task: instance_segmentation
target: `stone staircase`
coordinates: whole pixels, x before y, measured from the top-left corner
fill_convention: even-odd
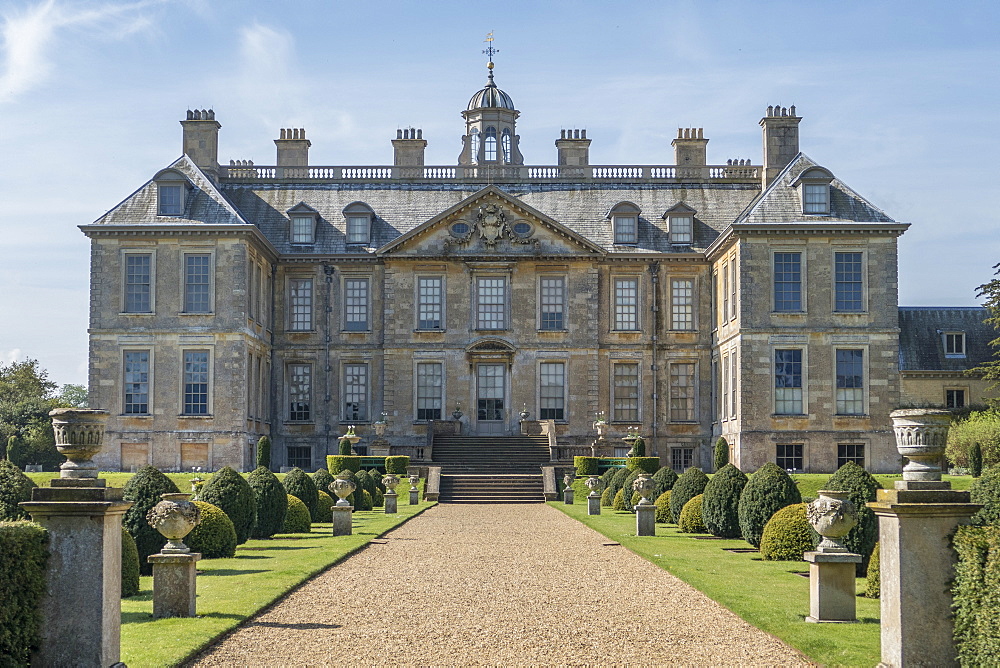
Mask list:
[[[474,437],[437,435],[434,439],[433,449],[434,465],[441,466],[440,501],[447,503],[540,503],[544,501],[542,478],[540,468],[550,460],[547,437]]]

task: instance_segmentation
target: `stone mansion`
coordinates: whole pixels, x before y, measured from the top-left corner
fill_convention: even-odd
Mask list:
[[[827,167],[800,152],[797,109],[770,105],[761,119],[763,159],[709,162],[702,128],[678,129],[672,165],[592,165],[586,130],[560,130],[550,164],[526,165],[520,148],[515,103],[495,83],[491,64],[487,83],[463,110],[462,149],[455,165],[427,166],[421,129],[397,130],[389,166],[319,166],[309,164],[310,142],[302,129],[281,129],[273,166],[217,159],[220,124],[211,110],[188,111],[183,127],[183,154],[96,222],[80,227],[91,240],[90,405],[111,411],[102,468],[128,470],[149,463],[165,469],[254,467],[256,441],[266,433],[273,441],[272,466],[321,467],[349,424],[369,443],[375,421],[385,420],[392,451],[422,457],[435,424],[459,420],[461,433],[496,438],[544,422],[561,446],[589,445],[599,416],[617,436],[638,426],[652,454],[678,469],[697,464],[710,470],[712,445],[720,435],[729,441],[732,461],[748,472],[771,460],[788,469],[823,473],[851,459],[874,471],[899,470],[888,413],[901,403],[900,339],[897,300],[897,239],[907,229],[856,193]]]

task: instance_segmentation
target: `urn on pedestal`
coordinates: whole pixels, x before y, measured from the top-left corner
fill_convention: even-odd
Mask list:
[[[633,481],[633,490],[640,494],[640,498],[639,505],[652,505],[652,501],[647,497],[651,496],[655,488],[655,482],[651,479],[650,474],[643,472]]]
[[[903,469],[903,483],[941,483],[942,463],[952,416],[952,412],[944,409],[921,409],[898,409],[891,414],[898,452],[909,460]],[[926,489],[927,485],[917,485]],[[950,484],[943,487],[950,488]]]
[[[806,513],[809,522],[822,539],[817,547],[816,552],[833,553],[846,553],[850,551],[841,541],[857,523],[857,510],[849,499],[849,492],[836,490],[818,490],[819,497],[808,505]]]
[[[338,477],[328,487],[338,498],[336,505],[342,507],[349,507],[350,503],[345,499],[355,491],[356,487],[355,483],[348,479]]]
[[[599,476],[592,475],[585,481],[585,485],[590,489],[589,497],[599,497],[603,487],[603,482]]]
[[[183,539],[195,528],[200,521],[200,511],[196,504],[190,500],[191,494],[183,493],[169,493],[161,495],[162,500],[153,507],[147,515],[147,522],[169,541],[161,550],[161,554],[185,554],[190,553],[190,549],[183,543]]]
[[[104,428],[109,413],[103,410],[93,409],[60,408],[52,410],[49,414],[52,419],[57,451],[68,459],[60,467],[60,477],[81,479],[97,478],[97,467],[91,459],[102,449]]]

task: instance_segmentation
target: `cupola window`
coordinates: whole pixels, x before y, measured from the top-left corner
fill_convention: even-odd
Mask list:
[[[510,130],[505,128],[502,133],[501,138],[501,146],[503,154],[503,162],[509,164],[512,162],[511,157],[511,139]]]
[[[480,140],[479,128],[472,128],[470,135],[470,150],[471,160],[474,164],[479,162]]]
[[[495,127],[490,126],[485,129],[484,152],[484,161],[497,161],[497,132]]]
[[[607,216],[612,221],[614,244],[619,245],[636,245],[638,241],[638,224],[640,209],[634,204],[630,202],[622,202],[612,207]]]
[[[184,210],[187,190],[190,184],[186,176],[178,171],[170,169],[159,172],[154,179],[156,185],[157,199],[157,214],[164,216],[181,216]]]
[[[833,176],[829,171],[821,167],[813,167],[802,172],[791,186],[799,188],[803,214],[830,215],[830,195]]]
[[[695,210],[681,202],[665,212],[663,218],[667,222],[669,238],[672,244],[688,245],[693,243],[694,229],[694,220]]]
[[[289,217],[289,240],[292,245],[309,245],[315,243],[316,230],[318,218],[318,212],[314,209],[304,203],[300,203],[286,212]]]
[[[368,205],[362,202],[354,202],[346,207],[343,211],[346,221],[345,236],[347,245],[368,245],[371,241],[371,229],[374,218],[374,212]]]

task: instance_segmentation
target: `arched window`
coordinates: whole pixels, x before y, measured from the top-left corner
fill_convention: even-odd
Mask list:
[[[501,141],[501,146],[503,154],[503,159],[504,163],[509,164],[512,162],[511,153],[511,139],[510,130],[505,128],[502,132]]]
[[[471,161],[476,164],[479,160],[480,137],[478,128],[473,128],[470,134],[470,147]]]
[[[491,126],[485,130],[484,151],[484,161],[497,161],[497,132],[495,127]]]

